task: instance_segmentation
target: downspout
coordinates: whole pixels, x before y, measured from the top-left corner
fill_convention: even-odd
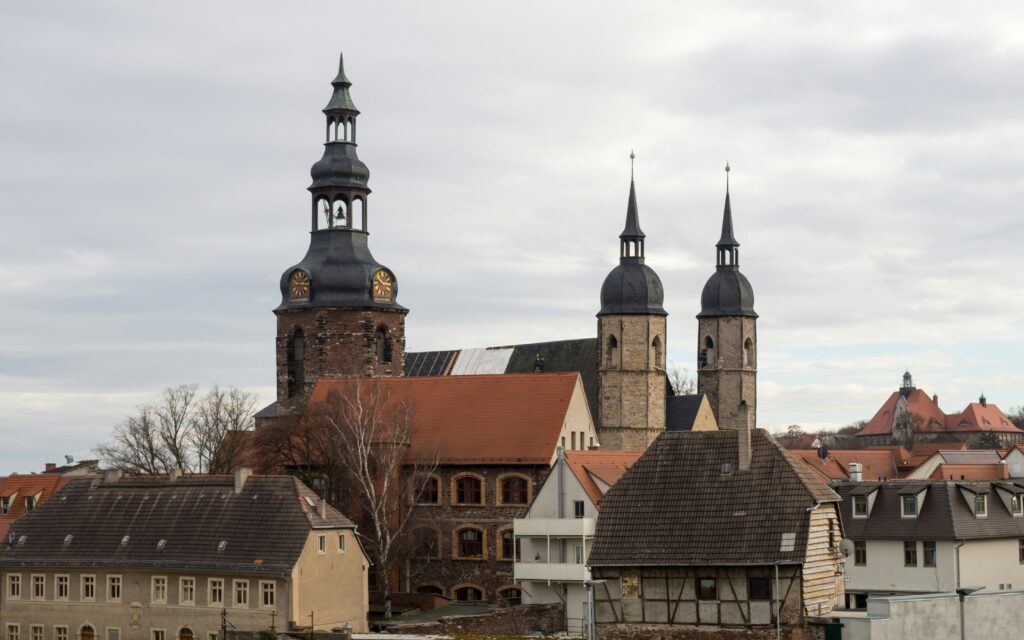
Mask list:
[[[779,565],[777,561],[774,565],[775,575],[775,588],[774,595],[776,614],[776,640],[781,640],[781,624],[780,620],[781,616],[781,604],[779,601]]]
[[[558,502],[558,517],[560,520],[565,518],[565,484],[564,471],[565,465],[563,448],[559,445],[556,449],[557,482]],[[568,629],[569,617],[569,610],[567,588],[565,584],[558,585],[557,592],[563,603],[564,621],[565,628]],[[565,541],[560,539],[560,559],[564,564],[565,558]],[[550,566],[550,541],[548,547],[548,562]]]
[[[956,555],[956,564],[955,562],[956,575],[955,588],[960,590],[961,584],[960,555],[960,551],[961,547],[965,545],[966,540],[961,540],[959,544],[955,547]]]

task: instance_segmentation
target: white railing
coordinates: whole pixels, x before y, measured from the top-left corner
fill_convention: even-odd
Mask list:
[[[514,566],[515,581],[577,582],[582,582],[591,578],[591,573],[584,564],[556,563],[534,562],[516,562]]]
[[[514,520],[514,535],[518,537],[553,537],[557,538],[588,537],[593,537],[596,526],[596,518],[527,518]]]

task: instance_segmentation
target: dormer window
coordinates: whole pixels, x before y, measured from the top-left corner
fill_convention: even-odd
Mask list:
[[[917,499],[915,495],[903,495],[901,498],[901,517],[908,518],[916,518],[918,514],[917,503]]]
[[[35,505],[35,499],[33,496],[25,497],[25,508],[26,512],[33,510]]]
[[[974,497],[974,513],[977,518],[982,518],[987,517],[987,496],[984,494],[976,494]]]
[[[0,514],[5,514],[9,512],[10,506],[10,497],[4,496],[6,497],[0,497]]]
[[[1010,506],[1011,516],[1018,517],[1024,516],[1024,503],[1020,494],[1013,494],[1010,499]]]
[[[853,518],[868,518],[868,498],[864,495],[858,495],[852,497],[853,513]],[[916,508],[916,501],[915,506]]]

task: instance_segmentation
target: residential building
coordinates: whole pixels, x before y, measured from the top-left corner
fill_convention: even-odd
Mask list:
[[[591,549],[601,498],[639,457],[641,453],[597,450],[577,451],[560,451],[555,464],[537,493],[526,515],[514,521],[514,535],[520,550],[515,561],[515,580],[522,588],[522,602],[529,604],[565,603],[566,630],[579,633],[584,628],[586,594],[584,583],[592,577],[585,561]]]
[[[1008,465],[1010,477],[1015,478],[1024,478],[1024,444],[1019,443],[1007,451],[1003,456],[1003,461]]]
[[[968,467],[976,468],[980,465],[991,468],[1003,465],[1003,458],[997,450],[991,449],[974,449],[972,450],[940,450],[931,455],[906,476],[909,479],[926,479],[930,478],[943,479],[970,479],[972,478],[947,477],[955,474],[957,469]],[[984,479],[1005,479],[1009,477],[1007,470],[995,470],[993,477]]]
[[[965,442],[973,443],[984,434],[988,434],[1004,446],[1011,446],[1021,440],[1024,435],[996,405],[988,403],[984,395],[960,412],[948,414],[939,409],[938,396],[930,396],[921,389],[915,387],[911,375],[908,370],[903,376],[901,387],[892,393],[864,428],[855,435],[865,443],[884,445],[897,443],[902,444],[935,441]]]
[[[899,477],[899,470],[892,452],[884,450],[832,450],[821,448],[808,450],[802,449],[787,449],[790,456],[827,481],[854,479],[859,480],[877,480],[894,479]]]
[[[825,615],[843,601],[843,557],[840,551],[842,532],[838,509],[839,496],[820,479],[789,457],[785,450],[763,431],[665,432],[602,498],[593,548],[588,560],[595,582],[596,620],[602,638],[659,637],[691,637],[694,627],[713,630],[725,625],[755,629],[780,623],[788,635],[812,616]]]
[[[868,596],[955,591],[957,587],[983,585],[990,589],[1007,589],[1024,587],[1024,485],[1008,482],[957,482],[945,480],[840,483],[836,489],[842,497],[841,510],[845,533],[847,607],[864,609]]]
[[[54,493],[67,482],[66,478],[58,474],[13,474],[6,477],[0,478],[0,540],[5,538],[12,523],[22,516],[40,506]]]
[[[73,478],[49,500],[13,524],[0,551],[0,608],[7,640],[53,638],[167,640],[171,638],[213,640],[225,625],[243,631],[340,628],[349,623],[357,631],[366,631],[368,561],[356,537],[355,525],[294,478],[283,476],[251,476],[246,469],[231,476],[154,476],[121,478],[109,471],[103,479]]]

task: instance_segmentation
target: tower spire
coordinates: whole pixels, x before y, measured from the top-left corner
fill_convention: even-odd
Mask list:
[[[635,155],[631,150],[630,156],[631,164],[631,175],[630,188],[627,207],[625,226],[620,235],[620,261],[628,259],[638,259],[642,261],[644,257],[644,249],[645,235],[640,226],[635,186],[633,175],[633,166]]]
[[[738,250],[739,244],[734,235],[729,186],[729,176],[731,168],[728,162],[725,168],[726,176],[726,192],[721,235],[716,245],[717,251],[717,259],[716,263],[718,267],[738,267]]]

